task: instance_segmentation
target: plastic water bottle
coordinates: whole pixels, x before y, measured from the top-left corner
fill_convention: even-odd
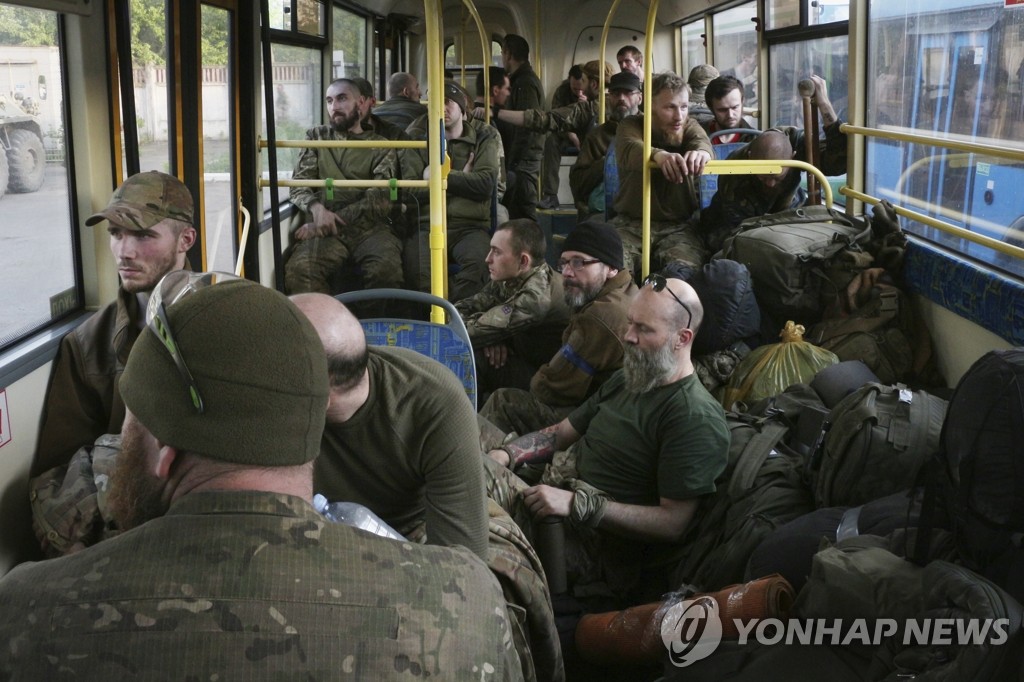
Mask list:
[[[322,494],[315,494],[313,500],[313,505],[324,517],[332,521],[356,527],[387,538],[398,540],[407,539],[392,528],[378,516],[368,508],[357,503],[341,501],[330,503]]]

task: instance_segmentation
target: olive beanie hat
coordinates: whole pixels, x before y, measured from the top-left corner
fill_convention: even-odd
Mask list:
[[[170,353],[150,327],[144,330],[134,345],[120,381],[120,391],[127,407],[161,443],[216,460],[269,467],[298,465],[312,460],[319,452],[328,399],[328,377],[326,355],[318,335],[301,311],[280,293],[246,280],[235,280],[201,289],[165,309],[172,335],[202,397],[205,410],[200,414],[191,401],[187,384]]]

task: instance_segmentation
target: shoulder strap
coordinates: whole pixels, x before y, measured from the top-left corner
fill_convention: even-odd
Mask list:
[[[758,431],[747,443],[734,468],[728,487],[728,494],[731,500],[737,499],[747,492],[752,486],[763,464],[773,449],[787,432],[788,428],[783,422],[772,419],[765,419],[760,422]]]

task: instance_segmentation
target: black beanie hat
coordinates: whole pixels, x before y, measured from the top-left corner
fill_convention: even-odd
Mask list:
[[[329,393],[326,353],[316,332],[304,314],[282,294],[246,280],[235,280],[202,289],[165,308],[173,337],[204,401],[203,414],[194,409],[187,387],[171,355],[152,329],[146,328],[134,344],[119,385],[125,405],[152,434],[163,443],[216,460],[267,467],[300,465],[313,459],[319,452]]]
[[[609,266],[620,270],[624,268],[622,240],[616,229],[609,224],[595,221],[586,221],[580,224],[567,236],[562,251],[577,251],[598,259]]]

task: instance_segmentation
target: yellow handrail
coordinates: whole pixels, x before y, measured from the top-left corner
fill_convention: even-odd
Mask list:
[[[490,43],[486,35],[484,24],[475,6],[473,0],[463,0],[464,5],[469,11],[476,23],[481,43],[481,53],[484,89],[485,123],[489,123],[491,115],[490,94],[489,68],[491,64],[490,49]],[[463,22],[462,31],[463,38],[462,42],[465,43],[465,22]],[[463,60],[463,82],[465,71],[465,60]],[[466,87],[465,81],[462,86]]]
[[[422,149],[427,147],[427,142],[420,140],[275,140],[275,147],[282,148],[370,148],[377,149],[384,148],[407,149]],[[258,142],[260,149],[266,148],[270,145],[267,140],[260,138]]]
[[[392,184],[392,180],[364,180],[358,179],[354,180],[330,179],[331,186],[335,188],[389,188]],[[280,187],[294,187],[323,188],[327,186],[328,179],[279,179],[276,184]],[[429,180],[395,180],[393,184],[397,187],[410,188],[430,188]],[[260,177],[258,180],[259,188],[270,187],[270,180]]]
[[[899,215],[930,226],[952,235],[978,244],[1016,258],[1024,258],[1024,248],[1017,247],[948,223],[894,204],[895,211]],[[874,205],[880,204],[881,199],[856,191],[844,186],[839,190],[843,195]]]
[[[728,175],[755,174],[780,174],[783,167],[797,168],[812,174],[818,179],[824,195],[825,205],[830,209],[833,205],[833,192],[827,178],[822,171],[810,164],[799,160],[712,160],[707,163],[703,172],[707,174]]]
[[[614,0],[612,5],[607,14],[603,28],[600,42],[599,53],[601,63],[599,72],[598,126],[604,124],[606,119],[606,114],[605,110],[606,102],[606,94],[605,71],[603,67],[604,58],[607,48],[607,40],[612,20],[617,10],[619,4],[622,0]]]
[[[840,126],[840,131],[847,134],[857,134],[865,136],[915,143],[936,147],[982,154],[1019,161],[1024,161],[1024,149],[1015,150],[1010,148],[987,144],[966,142],[950,138],[933,136],[856,126],[845,123]]]

